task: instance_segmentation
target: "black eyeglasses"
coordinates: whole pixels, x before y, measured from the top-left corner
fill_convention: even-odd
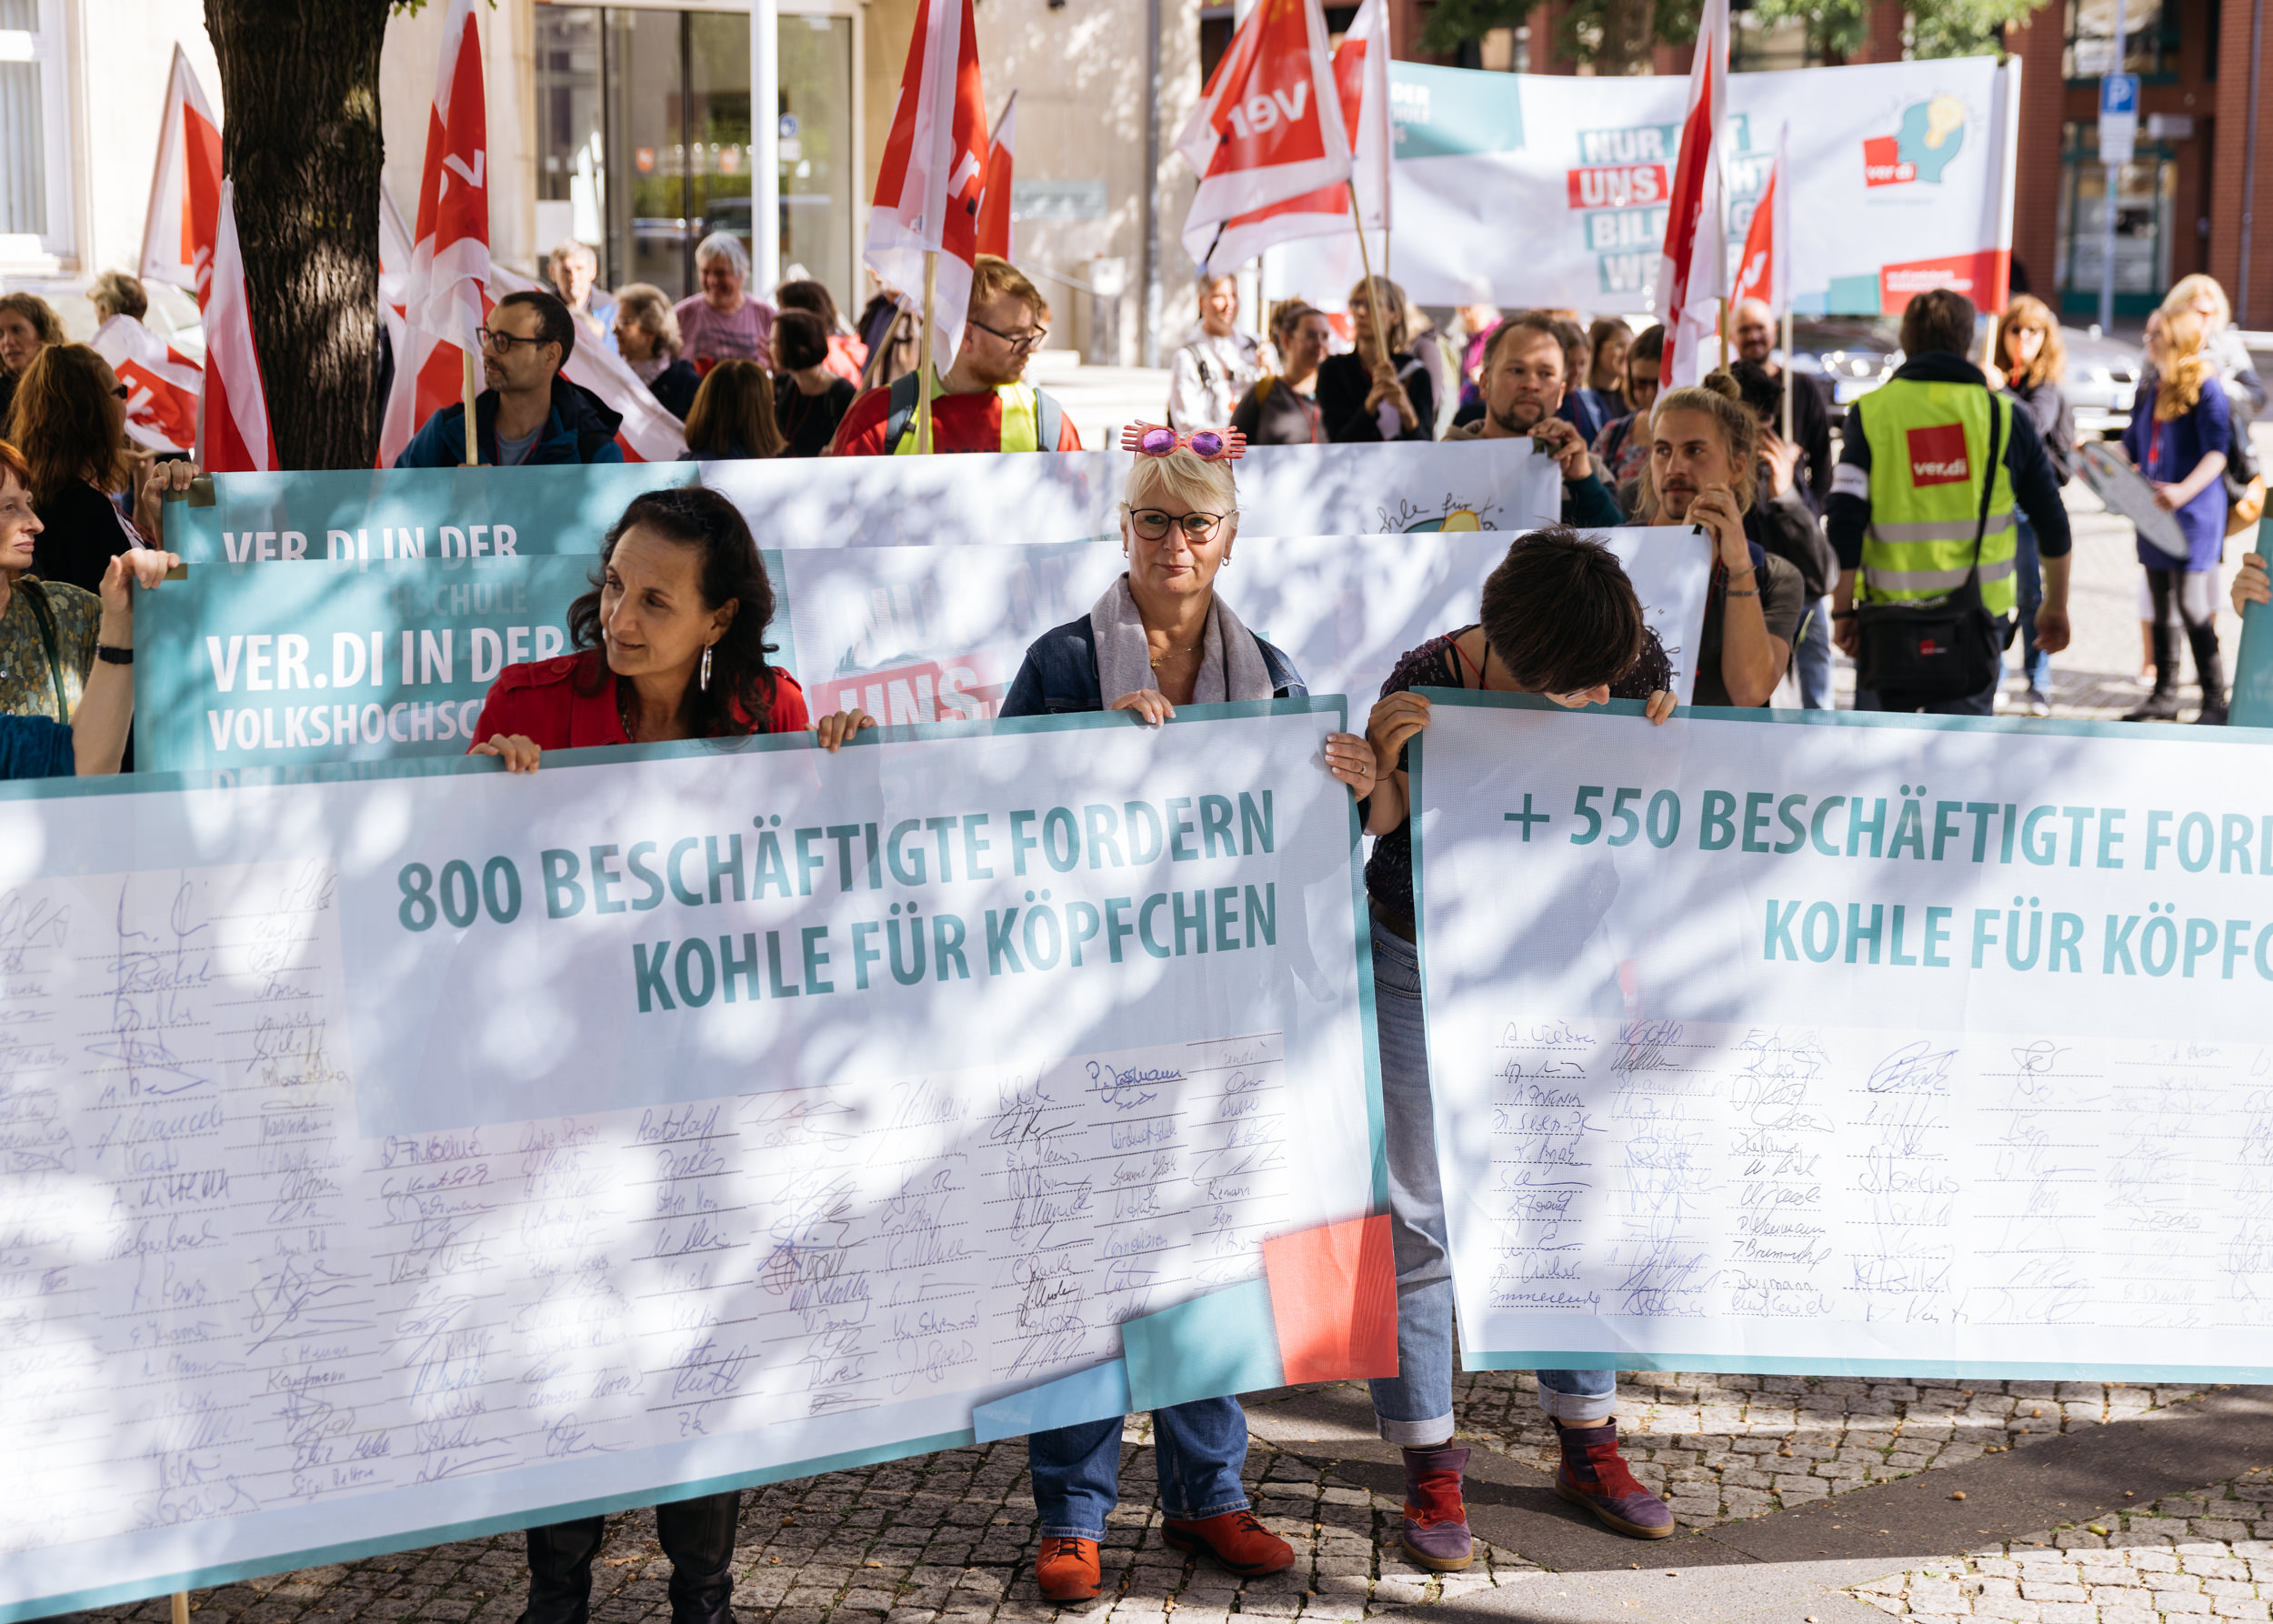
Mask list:
[[[978,321],[974,317],[966,317],[970,325],[1002,340],[1016,353],[1029,352],[1039,346],[1047,336],[1048,329],[1041,326],[1033,327],[1021,334],[1006,333]]]
[[[499,332],[485,326],[479,330],[479,341],[483,351],[501,356],[509,356],[514,348],[520,346],[536,346],[550,341],[540,336],[525,337]]]
[[[1213,536],[1227,516],[1196,512],[1177,516],[1156,509],[1129,509],[1129,516],[1136,535],[1145,539],[1157,541],[1166,537],[1172,527],[1180,526],[1187,539],[1195,543],[1204,542]]]
[[[131,399],[131,392],[128,386],[122,383],[114,386],[111,393],[115,397],[123,401]]]

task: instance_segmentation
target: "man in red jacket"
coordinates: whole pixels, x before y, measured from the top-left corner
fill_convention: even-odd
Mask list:
[[[964,332],[954,366],[942,377],[935,376],[932,407],[933,449],[940,452],[1068,451],[1082,449],[1074,424],[1056,399],[1022,379],[1028,357],[1047,336],[1048,306],[1032,282],[1006,260],[983,254],[976,260]],[[910,455],[916,447],[919,376],[911,371],[888,386],[866,392],[849,407],[831,446],[831,456]]]

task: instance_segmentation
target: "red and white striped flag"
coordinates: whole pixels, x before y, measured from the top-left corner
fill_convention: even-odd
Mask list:
[[[1756,204],[1740,259],[1731,302],[1757,298],[1773,308],[1788,303],[1790,291],[1787,270],[1789,243],[1788,123],[1779,134],[1777,153],[1767,186]]]
[[[921,0],[868,222],[863,261],[911,308],[920,308],[926,252],[938,254],[933,321],[935,363],[942,373],[952,366],[961,342],[977,246],[977,218],[989,145],[971,0]]]
[[[1015,236],[1012,216],[1016,92],[1014,88],[996,125],[990,145],[977,224],[976,252],[1009,260],[1014,258]]]
[[[483,291],[489,278],[486,99],[480,41],[473,0],[453,0],[445,27],[436,95],[430,114],[416,229],[404,285],[406,339],[396,354],[396,376],[381,433],[379,466],[390,466],[429,416],[461,399],[465,356],[479,357],[477,333],[485,316]]]
[[[140,278],[192,290],[203,308],[208,297],[223,171],[221,132],[185,52],[177,43],[175,52],[138,271]]]
[[[1700,18],[1657,286],[1657,309],[1668,336],[1662,362],[1665,389],[1697,385],[1706,373],[1708,344],[1718,333],[1718,303],[1728,292],[1726,225],[1719,145],[1727,109],[1727,86],[1729,30],[1727,0],[1708,0]]]
[[[199,402],[203,383],[203,369],[137,318],[119,314],[104,322],[90,341],[128,390],[125,429],[129,437],[146,449],[165,453],[190,453],[196,444]]]
[[[1387,0],[1364,0],[1347,33],[1333,50],[1332,69],[1341,115],[1350,138],[1354,171],[1347,185],[1332,185],[1232,218],[1212,247],[1211,264],[1222,271],[1237,267],[1281,242],[1351,231],[1350,186],[1355,186],[1362,227],[1385,233],[1390,229],[1390,165],[1393,155],[1393,133],[1389,113],[1388,71],[1390,56]]]
[[[220,190],[210,290],[205,315],[207,355],[203,390],[198,461],[206,471],[219,473],[273,471],[279,466],[249,312],[249,295],[234,219],[234,181],[224,181]]]
[[[1187,254],[1204,266],[1220,260],[1217,242],[1238,216],[1348,182],[1352,173],[1349,138],[1327,49],[1327,31],[1317,0],[1259,0],[1230,44],[1176,145],[1201,178],[1182,233]]]

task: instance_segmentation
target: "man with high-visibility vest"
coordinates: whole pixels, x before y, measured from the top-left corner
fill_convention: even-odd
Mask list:
[[[1034,284],[1007,261],[982,254],[976,257],[964,330],[955,363],[943,376],[935,376],[932,404],[933,449],[939,452],[1067,451],[1082,449],[1074,423],[1055,397],[1022,379],[1029,357],[1046,336],[1049,307]],[[915,452],[920,376],[912,370],[888,386],[867,391],[848,408],[828,454],[836,456],[906,455]]]
[[[1849,406],[1842,450],[1825,517],[1841,570],[1833,597],[1834,641],[1852,657],[1860,652],[1856,610],[1857,575],[1867,601],[1919,601],[1943,597],[1960,589],[1978,551],[1978,582],[1984,608],[2009,624],[2017,606],[2015,506],[2029,519],[2042,563],[2043,601],[2035,619],[2038,647],[2056,653],[2069,642],[2068,598],[2071,532],[2056,476],[2032,421],[2009,396],[1992,392],[1982,371],[1967,358],[1974,342],[1976,311],[1970,301],[1950,289],[1918,295],[1905,309],[1899,338],[1907,360],[1885,385]],[[1991,716],[2002,677],[2002,667],[1980,693],[1930,702],[1897,692],[1857,692],[1857,709]],[[1983,480],[1988,480],[1986,524],[1983,519]],[[2003,447],[1989,467],[1992,442]]]

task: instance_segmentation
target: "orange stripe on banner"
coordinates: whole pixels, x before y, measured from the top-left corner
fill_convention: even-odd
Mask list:
[[[1396,1282],[1390,1220],[1385,1214],[1314,1228],[1265,1241],[1263,1247],[1273,1314],[1287,1383],[1292,1384],[1397,1374]]]

